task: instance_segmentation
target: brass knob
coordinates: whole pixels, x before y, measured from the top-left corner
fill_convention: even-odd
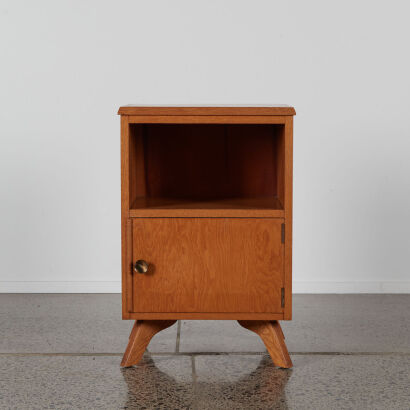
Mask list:
[[[147,272],[149,267],[148,263],[144,260],[137,260],[134,265],[134,271],[138,273],[143,274]]]

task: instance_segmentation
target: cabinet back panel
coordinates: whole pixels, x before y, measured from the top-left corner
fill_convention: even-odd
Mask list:
[[[281,191],[278,176],[282,175],[278,152],[282,146],[279,140],[283,138],[283,125],[261,124],[220,125],[216,124],[131,124],[130,135],[135,142],[129,144],[136,150],[130,160],[131,169],[137,170],[134,179],[129,181],[135,186],[130,186],[131,198],[142,196],[157,198],[180,198],[196,200],[207,200],[229,198],[264,197],[276,197]],[[132,164],[134,158],[140,165]]]

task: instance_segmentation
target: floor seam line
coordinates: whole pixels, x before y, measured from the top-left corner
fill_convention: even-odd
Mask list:
[[[90,357],[97,356],[116,356],[121,357],[123,353],[110,352],[98,353],[74,353],[76,352],[68,353],[63,352],[49,353],[40,352],[34,353],[20,353],[0,353],[0,357],[27,357],[42,356],[46,357],[55,356]],[[241,356],[245,355],[250,356],[256,356],[267,355],[267,352],[146,352],[150,356],[205,356],[203,355],[212,356]],[[374,356],[410,356],[410,352],[290,352],[290,355],[310,355],[333,356],[363,356],[367,355]]]
[[[193,391],[193,408],[196,409],[198,408],[198,404],[197,393],[198,392],[196,368],[195,357],[195,355],[192,355],[191,358],[191,369],[192,373]]]
[[[178,353],[179,353],[180,346],[180,342],[181,326],[181,320],[178,320],[177,325],[177,330],[176,345],[175,352]]]

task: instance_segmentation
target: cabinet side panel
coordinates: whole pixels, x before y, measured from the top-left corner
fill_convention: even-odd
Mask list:
[[[128,319],[127,292],[129,290],[127,287],[127,278],[130,273],[131,275],[128,257],[128,253],[129,241],[127,233],[130,229],[127,225],[129,224],[128,220],[129,198],[129,131],[128,116],[121,116],[121,239],[122,261],[122,313],[123,319]]]
[[[225,126],[226,132],[226,169],[224,170],[228,177],[228,191],[230,197],[275,197],[277,192],[276,176],[276,167],[274,163],[274,128],[281,128],[281,125],[268,125],[264,124],[250,125],[237,125],[233,124]]]
[[[284,189],[286,181],[285,180],[285,126],[278,126],[273,128],[274,142],[274,161],[276,172],[276,193],[279,200],[283,207],[285,201],[285,189]]]
[[[133,241],[132,234],[132,219],[127,219],[126,226],[126,245],[125,256],[124,277],[125,275],[124,282],[123,296],[125,293],[125,298],[126,308],[127,314],[133,311],[133,272],[132,245]]]
[[[146,194],[145,165],[144,151],[143,128],[143,124],[131,124],[129,127],[129,198],[130,207],[138,197],[144,197]]]
[[[284,198],[285,220],[285,260],[284,271],[285,295],[284,318],[286,320],[291,320],[292,316],[292,209],[293,187],[293,117],[287,117],[285,125],[285,175]]]

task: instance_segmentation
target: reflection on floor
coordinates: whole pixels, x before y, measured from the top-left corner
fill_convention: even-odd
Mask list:
[[[258,337],[232,321],[182,321],[154,337],[142,362],[133,368],[121,369],[119,365],[132,323],[120,320],[120,295],[17,295],[1,294],[0,299],[0,409],[85,408],[121,409],[126,408],[169,409],[409,409],[410,398],[410,295],[294,295],[294,321],[282,323],[295,368],[287,370],[275,368]]]

